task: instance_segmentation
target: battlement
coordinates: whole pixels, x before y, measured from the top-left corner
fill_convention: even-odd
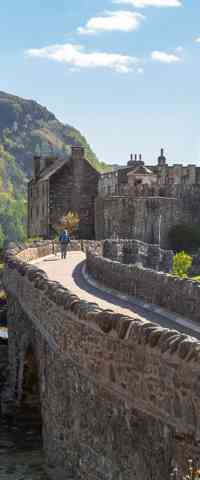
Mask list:
[[[163,196],[176,196],[178,186],[180,186],[184,189],[190,189],[191,186],[200,185],[200,168],[193,164],[188,164],[186,167],[181,164],[168,165],[167,160],[164,154],[164,149],[161,149],[161,153],[158,159],[157,164],[145,166],[144,162],[141,154],[135,156],[131,155],[126,167],[121,168],[116,171],[105,174],[100,177],[98,187],[98,194],[103,197],[116,194],[134,196],[162,195]]]

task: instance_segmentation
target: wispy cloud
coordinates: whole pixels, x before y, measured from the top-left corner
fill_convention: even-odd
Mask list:
[[[53,45],[38,49],[29,49],[26,53],[29,57],[54,60],[55,61],[66,64],[72,69],[84,69],[88,68],[93,69],[100,68],[109,69],[121,73],[128,73],[134,70],[134,66],[138,66],[140,60],[136,57],[116,53],[98,52],[88,52],[81,46],[68,43],[66,44],[59,44]]]
[[[178,56],[178,51],[176,50],[177,53],[169,53],[161,51],[153,51],[151,54],[151,58],[152,60],[160,62],[169,64],[176,63],[181,61],[181,58],[179,54]]]
[[[124,11],[117,11],[113,12],[107,11],[101,16],[97,16],[89,19],[85,27],[79,27],[77,31],[79,34],[86,35],[94,35],[103,32],[111,32],[115,31],[130,32],[136,30],[140,26],[141,22],[145,19],[144,15],[136,12]]]
[[[177,7],[183,6],[181,0],[113,0],[113,3],[118,4],[124,4],[131,5],[137,8],[152,7]]]
[[[196,41],[195,39],[196,43],[200,43],[200,37],[198,37],[197,39],[196,37]]]

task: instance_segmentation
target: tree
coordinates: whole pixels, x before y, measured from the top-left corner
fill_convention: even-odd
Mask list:
[[[188,272],[192,264],[192,257],[183,251],[176,254],[173,259],[173,274],[174,274],[181,277],[187,277]]]
[[[77,232],[80,221],[80,219],[79,215],[75,212],[69,211],[67,214],[62,217],[59,223],[58,229],[67,229],[70,235],[72,235],[76,233]]]
[[[5,236],[1,225],[0,226],[0,249],[2,249],[4,245],[5,240]]]
[[[195,250],[199,248],[200,246],[200,227],[197,225],[179,224],[172,227],[169,233],[169,239],[170,247],[174,250],[178,252],[185,250],[188,251]]]
[[[195,468],[191,459],[189,459],[188,462],[188,467],[186,475],[180,477],[180,476],[178,468],[174,468],[172,474],[171,472],[170,479],[173,480],[177,480],[181,478],[183,480],[200,480],[200,470]]]

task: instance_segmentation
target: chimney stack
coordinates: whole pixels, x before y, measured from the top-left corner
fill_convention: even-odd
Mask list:
[[[142,161],[142,154],[139,154],[139,161]]]
[[[137,154],[135,154],[135,161],[137,161]]]
[[[131,153],[130,156],[130,160],[132,163],[133,159],[133,153]]]
[[[74,160],[84,158],[85,156],[85,151],[84,147],[78,146],[72,146],[71,153],[72,157]]]

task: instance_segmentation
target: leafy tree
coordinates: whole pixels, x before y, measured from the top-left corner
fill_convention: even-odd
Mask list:
[[[78,228],[80,222],[80,218],[78,214],[75,212],[69,211],[68,213],[61,218],[58,228],[60,229],[64,229],[66,228],[69,232],[70,236],[71,235],[75,234]]]
[[[170,247],[174,250],[178,252],[183,251],[183,250],[190,251],[198,249],[200,246],[200,227],[197,225],[178,224],[173,227],[172,227],[169,233],[169,239]]]
[[[1,225],[0,226],[0,249],[2,249],[4,245],[5,240],[5,236]]]
[[[177,275],[181,277],[187,277],[188,272],[192,264],[192,257],[183,251],[176,254],[173,259],[173,274]]]
[[[200,480],[200,469],[194,467],[193,463],[192,459],[188,460],[188,465],[187,472],[184,476],[180,476],[178,468],[174,468],[172,474],[171,472],[170,479],[173,480],[179,480],[177,479],[184,480]]]

